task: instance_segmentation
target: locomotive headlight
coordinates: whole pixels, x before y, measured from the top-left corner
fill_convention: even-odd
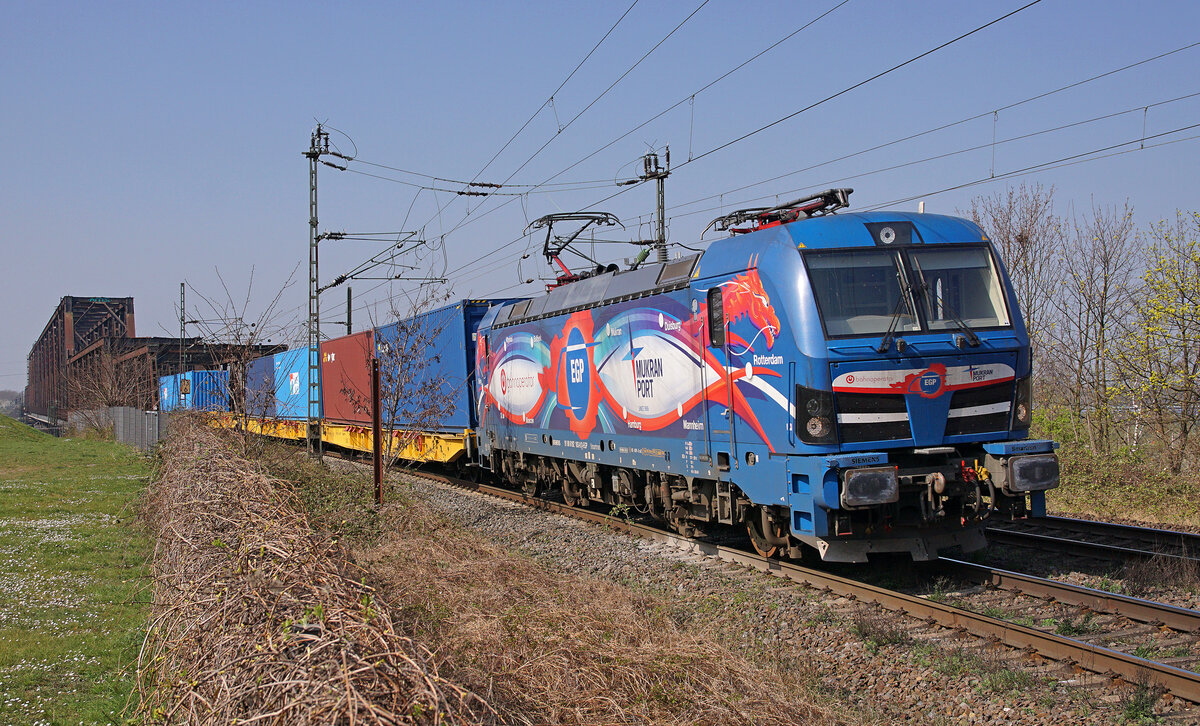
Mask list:
[[[823,444],[836,443],[836,432],[833,423],[833,396],[832,391],[815,389],[797,385],[795,403],[796,424],[800,440],[808,444]],[[803,420],[803,428],[799,428]],[[807,414],[807,421],[803,418]]]
[[[809,436],[813,439],[821,439],[825,438],[829,435],[831,427],[831,423],[827,418],[815,416],[809,419],[806,425],[806,430]]]
[[[1052,453],[1021,456],[1013,456],[1008,463],[1009,467],[1008,488],[1015,492],[1023,492],[1042,491],[1057,487],[1059,483],[1060,470],[1057,456]]]
[[[844,472],[840,499],[843,507],[853,508],[895,502],[899,500],[899,493],[897,469],[893,466],[850,469]]]
[[[1012,425],[1012,430],[1026,430],[1030,427],[1032,406],[1031,397],[1031,377],[1026,377],[1016,381]]]

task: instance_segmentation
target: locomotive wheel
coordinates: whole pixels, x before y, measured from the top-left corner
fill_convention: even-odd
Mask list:
[[[539,488],[536,480],[528,480],[522,483],[522,493],[529,497],[533,497],[537,496]]]
[[[754,549],[761,557],[771,558],[775,556],[779,549],[777,545],[773,545],[767,541],[761,526],[761,517],[755,516],[751,516],[747,522],[747,531]]]
[[[562,487],[562,493],[565,503],[569,506],[579,506],[581,498],[580,486],[576,483],[564,480]]]

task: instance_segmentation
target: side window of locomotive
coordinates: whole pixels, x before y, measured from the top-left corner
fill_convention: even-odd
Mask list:
[[[930,330],[957,328],[956,316],[972,327],[1001,327],[1010,324],[1002,286],[988,250],[983,247],[953,247],[941,248],[927,247],[920,250],[911,250],[912,267],[918,276],[922,291],[918,296],[923,302]]]
[[[831,337],[884,334],[891,326],[893,315],[898,316],[895,331],[919,331],[920,325],[914,317],[908,300],[901,300],[900,270],[895,253],[891,250],[863,249],[813,253],[804,257],[827,335]]]
[[[725,320],[722,291],[720,287],[714,286],[707,291],[707,310],[710,347],[723,348],[725,344]]]

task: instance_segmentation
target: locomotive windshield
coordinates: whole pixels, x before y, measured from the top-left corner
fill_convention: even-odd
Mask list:
[[[925,246],[896,249],[875,248],[806,252],[805,261],[828,338],[884,334],[890,329],[898,333],[959,329],[964,325],[973,328],[1005,327],[1010,323],[1002,287],[988,247],[955,245],[951,246]]]

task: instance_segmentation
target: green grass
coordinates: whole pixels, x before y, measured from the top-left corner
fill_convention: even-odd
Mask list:
[[[1046,493],[1050,514],[1097,517],[1103,519],[1133,519],[1166,525],[1200,525],[1200,479],[1195,472],[1173,475],[1165,471],[1154,459],[1126,451],[1105,455],[1093,454],[1082,445],[1065,443],[1059,452],[1061,468],[1061,486]]]
[[[134,663],[147,621],[149,593],[143,590],[150,546],[133,507],[149,476],[149,463],[126,447],[111,442],[55,439],[0,415],[0,724],[123,723],[122,714],[134,685]]]

